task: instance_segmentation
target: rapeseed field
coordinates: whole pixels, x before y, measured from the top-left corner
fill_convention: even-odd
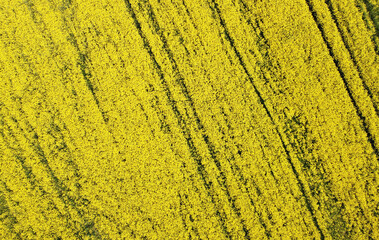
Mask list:
[[[0,239],[49,239],[54,240],[77,239],[212,239],[379,239],[379,0],[62,0],[0,0]]]

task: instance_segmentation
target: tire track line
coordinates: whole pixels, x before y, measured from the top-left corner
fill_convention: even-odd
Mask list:
[[[64,24],[65,24],[64,28],[67,32],[69,36],[68,40],[70,44],[74,47],[77,53],[78,57],[77,64],[79,67],[82,76],[88,89],[90,92],[98,110],[100,112],[103,122],[113,141],[113,144],[117,142],[113,134],[108,125],[109,119],[103,110],[100,102],[97,97],[96,90],[91,81],[92,77],[93,79],[92,73],[89,68],[88,64],[91,60],[87,52],[88,46],[87,37],[84,38],[84,43],[85,51],[80,50],[79,44],[75,36],[74,31],[70,27],[69,20],[62,14],[61,18],[62,18]],[[72,7],[72,0],[64,0],[63,4],[64,9],[68,9],[68,8]],[[46,23],[41,21],[41,23],[46,30]],[[53,7],[57,6],[50,0],[49,1]],[[38,28],[39,22],[35,22]],[[52,43],[52,37],[48,36]],[[31,1],[27,0],[25,1]]]
[[[70,206],[77,213],[82,221],[87,222],[84,216],[83,210],[79,210],[78,206],[87,206],[88,200],[77,194],[77,199],[72,198],[68,193],[71,190],[60,180],[56,176],[54,172],[49,165],[46,157],[39,143],[37,134],[34,127],[25,119],[25,123],[30,133],[33,133],[33,138],[29,138],[24,131],[19,122],[15,117],[11,117],[17,128],[22,134],[24,138],[37,155],[40,161],[39,161],[45,168],[49,177],[52,181],[54,190],[56,191],[60,200],[68,210]],[[48,195],[41,185],[37,183],[36,176],[33,172],[31,167],[26,164],[26,158],[19,154],[23,152],[23,151],[19,142],[18,145],[18,149],[13,148],[8,143],[8,147],[15,153],[13,154],[20,164],[27,178],[31,185],[34,191],[37,187],[43,196]],[[21,98],[15,96],[11,89],[10,97],[20,104],[18,111],[27,119],[26,114],[22,108]],[[72,158],[65,161],[70,165],[71,163],[75,173],[75,176],[80,177],[77,166],[73,161],[71,152],[70,154]],[[12,138],[18,141],[11,128],[8,124],[7,129],[10,134],[11,134]],[[51,199],[50,201],[61,217],[65,217],[64,216],[55,205]],[[25,61],[32,70],[33,66],[26,58]],[[64,147],[68,149],[63,137],[62,133],[58,131],[63,139]],[[38,73],[33,73],[29,70],[36,78],[41,78]],[[80,231],[76,231],[75,234],[80,239]],[[43,102],[48,106],[49,104],[44,97]],[[73,219],[67,210],[68,219]],[[5,141],[5,136],[1,130],[1,135]],[[58,126],[51,125],[51,127],[57,128]],[[69,220],[67,225],[72,226]],[[5,118],[1,115],[2,119]],[[75,229],[74,227],[69,229]]]
[[[12,212],[9,206],[9,204],[4,193],[0,189],[0,224],[5,225],[9,232],[10,232],[15,235],[18,239],[22,240],[20,233],[16,231],[14,225],[18,224],[18,222],[16,218]],[[0,183],[7,192],[10,193],[11,191],[6,185],[5,181],[0,180]],[[9,222],[5,222],[6,219],[9,219]]]
[[[87,206],[88,200],[79,195],[78,195],[76,200],[69,194],[70,190],[55,174],[50,166],[46,156],[39,142],[37,132],[36,134],[35,130],[27,120],[25,123],[30,131],[29,133],[33,133],[32,139],[27,136],[23,132],[23,137],[25,138],[29,145],[34,151],[38,157],[40,162],[45,168],[52,182],[54,190],[56,191],[60,200],[64,205],[66,209],[69,209],[69,205],[77,213],[80,218],[84,223],[80,223],[82,228],[86,228],[88,220],[86,218],[83,211],[78,206],[82,205]],[[21,148],[13,150],[16,152],[15,157],[20,163],[25,173],[27,178],[31,183],[34,190],[36,186],[40,190],[43,196],[49,195],[48,194],[41,185],[36,182],[36,176],[33,172],[31,167],[26,165],[26,158],[20,155],[19,156],[19,152],[23,152]],[[101,235],[97,231],[93,231],[94,235],[91,235],[97,238],[101,238]],[[81,238],[81,234],[80,230],[73,233],[79,238]],[[57,210],[60,216],[64,217],[54,203],[53,205],[55,210]],[[21,132],[23,131],[20,125],[16,122],[17,127]],[[68,219],[74,219],[67,210]],[[69,220],[67,225],[72,226]],[[72,227],[70,229],[74,230],[76,228]],[[92,228],[96,228],[93,224]],[[8,127],[10,132],[12,130]]]
[[[254,212],[258,218],[258,220],[264,229],[265,233],[265,234],[269,239],[271,236],[270,231],[268,231],[266,226],[262,218],[257,211],[254,202],[251,197],[249,189],[247,187],[247,181],[243,178],[242,173],[238,166],[237,165],[232,163],[233,159],[234,161],[234,157],[233,155],[232,159],[228,159],[228,162],[233,172],[234,176],[236,176],[236,172],[237,173],[239,177],[235,179],[241,182],[245,189],[248,194],[248,195],[250,202],[254,209]],[[182,5],[184,5],[186,14],[190,16],[191,24],[196,28],[194,29],[198,29],[194,20],[187,6],[184,1],[185,0],[182,0]],[[221,110],[224,116],[224,119],[229,130],[231,127],[223,108],[221,106]],[[187,52],[189,52],[183,42],[179,43],[184,47]],[[200,37],[198,33],[197,32],[197,37],[198,37],[201,44],[202,46],[203,44]],[[178,31],[178,35],[183,38],[179,30]],[[178,28],[174,21],[173,24],[176,28]],[[222,135],[226,136],[226,134],[222,131]],[[207,79],[211,80],[210,78]],[[237,148],[239,149],[238,145]]]
[[[227,179],[225,173],[222,171],[221,164],[216,155],[214,144],[209,140],[209,136],[205,132],[204,127],[196,110],[194,102],[190,95],[186,85],[184,81],[184,78],[180,72],[172,51],[168,44],[168,42],[158,22],[155,14],[149,1],[144,1],[147,7],[148,14],[155,30],[158,34],[163,44],[163,48],[169,58],[173,70],[177,76],[177,82],[180,86],[184,95],[189,103],[197,124],[198,129],[202,132],[202,137],[207,146],[209,152],[212,158],[216,165],[221,177],[221,180],[218,179],[218,181],[223,188],[226,195],[229,203],[234,211],[240,219],[243,230],[245,234],[245,239],[250,239],[248,230],[245,223],[241,216],[240,209],[236,206],[235,201],[232,197],[226,183]]]
[[[197,31],[198,31],[198,28],[194,19],[191,13],[190,12],[188,7],[184,0],[181,0],[182,5],[183,5],[187,15],[188,15],[190,19],[192,24]]]
[[[203,161],[191,137],[190,132],[186,125],[182,115],[178,109],[177,104],[173,97],[173,95],[164,76],[163,71],[161,67],[157,61],[150,44],[142,29],[141,25],[136,16],[136,13],[129,0],[124,0],[127,10],[132,18],[143,43],[144,48],[148,53],[156,71],[160,79],[169,102],[173,112],[176,118],[177,118],[178,124],[182,131],[184,137],[189,148],[191,157],[194,159],[197,165],[197,170],[201,178],[213,205],[216,206],[216,201],[214,196],[211,192],[213,187],[212,182],[209,181],[208,175],[202,162]],[[215,207],[216,215],[217,216],[222,229],[224,235],[229,239],[231,239],[231,236],[226,227],[223,219],[222,219],[220,211]]]
[[[342,30],[341,25],[337,18],[336,14],[336,10],[335,10],[331,1],[332,0],[325,0],[325,2],[328,7],[328,9],[340,35],[340,36],[345,47],[348,52],[351,59],[356,69],[364,87],[364,88],[367,92],[376,113],[377,117],[379,117],[379,111],[378,107],[373,98],[373,96],[372,92],[368,86],[362,72],[362,70],[358,62],[347,41],[347,37]],[[359,202],[359,207],[363,213],[363,210],[361,205]],[[367,217],[365,213],[364,216],[367,221]]]
[[[357,59],[356,58],[347,41],[347,37],[342,30],[340,22],[338,20],[335,12],[336,12],[331,1],[332,0],[324,0],[327,5],[332,18],[337,28],[343,43],[348,52],[351,59],[356,69],[361,80],[365,90],[366,90],[375,110],[377,117],[379,117],[379,109],[376,103],[373,98],[373,94],[371,90],[368,86],[362,72],[362,69],[358,63]]]
[[[78,202],[71,197],[67,194],[70,190],[57,178],[52,170],[48,164],[46,157],[42,156],[40,151],[42,148],[38,145],[33,144],[31,139],[27,137],[25,133],[23,133],[24,138],[29,142],[30,146],[34,151],[40,159],[40,163],[44,166],[47,171],[47,173],[52,180],[54,187],[54,189],[57,193],[59,198],[67,209],[70,205],[80,217],[82,221],[87,222],[83,217],[83,211],[79,210],[78,205],[86,205],[89,201],[79,196]],[[41,192],[42,196],[47,195],[47,193],[40,184],[38,184],[36,180],[36,176],[33,172],[31,167],[26,164],[26,158],[18,153],[23,152],[21,146],[18,150],[11,148],[15,153],[14,156],[20,164],[27,178],[31,185],[33,190],[37,189]],[[42,20],[38,20],[38,18],[42,18],[42,15],[35,9],[35,5],[29,0],[27,0],[22,4],[26,4],[29,11],[32,17],[34,24],[40,29],[42,34],[46,37],[52,42],[52,37],[47,33],[46,28],[46,24]],[[38,73],[33,71],[34,65],[23,53],[21,53],[22,57],[29,68],[24,70],[28,72],[36,78],[42,79]],[[16,118],[12,118],[16,125],[18,129],[22,132],[24,131],[20,126]],[[26,122],[27,125],[31,130],[37,136],[36,132],[29,122]],[[22,98],[11,95],[14,93],[10,93],[11,97],[19,102]],[[63,215],[52,201],[51,199],[54,209],[58,211],[61,216],[64,217]],[[22,115],[26,115],[22,108],[21,102],[20,104],[19,110]],[[80,239],[80,231],[73,233]],[[26,94],[27,90],[31,85],[31,83],[23,90]],[[72,219],[71,215],[68,211],[69,218],[67,219]],[[69,226],[73,225],[68,221]],[[8,127],[9,131],[12,132],[9,126]],[[42,28],[38,25],[40,24],[43,26]],[[47,105],[49,104],[45,101],[44,101]],[[78,203],[81,201],[83,203]],[[34,88],[34,90],[38,88]]]
[[[79,66],[87,87],[91,93],[95,102],[99,112],[101,113],[102,119],[109,133],[112,138],[113,142],[116,142],[115,138],[108,126],[107,123],[109,119],[105,114],[101,107],[98,99],[96,95],[95,90],[91,81],[92,75],[90,70],[86,63],[90,61],[87,53],[83,53],[80,49],[76,38],[71,29],[68,29],[69,38],[69,42],[73,45],[76,50],[78,54],[79,59],[77,63]],[[29,0],[25,0],[22,4],[26,4],[29,11],[31,15],[33,21],[37,28],[39,28],[44,37],[48,39],[47,43],[53,47],[53,39],[51,35],[47,31],[46,23],[42,21],[42,14],[37,11],[34,4]],[[69,4],[65,7],[70,7],[71,1],[72,0],[68,0],[64,3]],[[66,23],[69,21],[62,15],[63,22]],[[88,45],[86,37],[85,40],[85,46],[87,50]],[[50,0],[50,2],[54,7],[54,5]]]
[[[237,165],[232,163],[233,159],[234,160],[234,156],[232,160],[229,159],[227,160],[234,174],[238,173],[239,177],[240,178],[236,178],[237,181],[240,181],[249,195],[249,199],[251,204],[254,208],[254,212],[257,216],[259,219],[258,221],[260,222],[265,231],[266,236],[270,239],[270,232],[268,231],[266,226],[261,217],[256,210],[256,208],[251,197],[248,189],[246,185],[247,181],[243,178],[242,173],[238,166]],[[221,112],[223,113],[225,122],[226,122],[228,129],[232,129],[230,123],[227,118],[227,116],[224,110],[221,106]],[[197,30],[197,28],[194,21],[192,17],[190,16],[192,23],[195,27]],[[187,50],[186,46],[182,43],[180,44]],[[185,13],[190,14],[188,9],[187,8]],[[226,136],[225,132],[222,131],[222,135]],[[197,32],[197,36],[200,40],[200,37],[198,33]],[[182,37],[182,36],[179,30],[179,36]],[[173,23],[176,28],[177,28],[176,24],[174,23]],[[203,46],[201,39],[200,41]],[[183,0],[183,4],[185,5],[184,2]],[[207,78],[211,80],[209,77]],[[231,151],[231,150],[229,152],[233,153]],[[238,145],[237,148],[239,149]]]
[[[69,33],[70,37],[70,41],[71,43],[75,48],[77,52],[79,58],[78,62],[79,68],[80,66],[81,73],[85,81],[86,85],[92,96],[95,102],[99,112],[101,113],[102,119],[105,125],[107,125],[109,119],[108,118],[103,111],[92,83],[91,80],[93,77],[91,72],[87,64],[87,62],[91,61],[87,53],[81,51],[74,35],[72,32]],[[109,129],[108,130],[112,137],[115,142],[115,139],[113,135]],[[88,47],[86,38],[85,39],[86,46],[84,47],[87,49]]]
[[[182,223],[184,227],[188,233],[188,239],[192,239],[192,235],[190,233],[189,225],[188,227],[186,221],[185,216],[187,216],[183,213],[185,206],[185,202],[184,204],[183,198],[179,192],[178,194],[180,206],[179,208],[181,219],[182,219]],[[201,239],[200,235],[199,234],[198,230],[196,227],[192,226],[191,229],[193,233],[194,231],[195,236],[199,239]],[[190,221],[193,222],[194,220],[191,214],[189,214]],[[184,197],[187,198],[187,197],[186,193]]]
[[[33,190],[38,186],[38,190],[41,191],[42,195],[46,195],[46,191],[41,186],[37,184],[35,178],[36,178],[32,171],[31,167],[26,164],[25,161],[25,157],[23,157],[20,153],[24,152],[20,146],[22,145],[17,142],[19,142],[15,136],[9,125],[3,120],[1,124],[0,134],[7,148],[11,150],[12,152],[16,152],[13,155],[15,159],[19,162],[27,180],[28,180]],[[7,139],[5,135],[5,129],[7,130],[12,137],[12,138],[17,145],[17,150],[15,147],[11,146],[11,144]],[[0,115],[1,118],[4,119],[4,115]]]
[[[152,135],[154,139],[156,137],[152,127],[150,123],[149,122],[149,118],[147,114],[147,112],[143,106],[142,103],[143,102],[142,99],[139,98],[136,93],[134,89],[131,89],[132,92],[135,98],[137,99],[138,103],[136,104],[141,110],[145,118],[145,119],[148,124],[150,129],[150,132]],[[157,110],[156,111],[158,114]]]
[[[250,190],[248,187],[248,182],[244,177],[242,171],[238,165],[236,163],[232,164],[235,160],[235,158],[233,154],[230,160],[229,158],[228,161],[231,167],[234,176],[237,176],[237,178],[241,184],[246,192],[250,203],[254,210],[253,211],[255,215],[256,215],[261,226],[262,226],[266,236],[269,240],[272,237],[271,232],[267,227],[261,215],[257,210],[257,207],[252,197],[252,193],[251,195]],[[228,131],[231,131],[232,128],[230,123],[228,119],[228,115],[225,112],[223,107],[221,107],[221,113],[222,113],[224,117],[223,117],[227,127]],[[231,135],[233,144],[237,148],[237,152],[241,157],[242,151],[239,145],[235,143],[234,137],[235,136]],[[260,195],[261,192],[256,183],[252,179],[252,183],[255,187],[258,195]],[[220,132],[225,136],[227,136],[224,131]],[[266,206],[266,210],[268,211],[268,209]],[[231,149],[229,151],[232,153]]]
[[[374,27],[375,33],[377,38],[378,36],[379,38],[379,24],[377,21],[376,23],[375,16],[377,14],[375,14],[372,9],[376,6],[373,6],[369,1],[369,0],[356,0],[358,1],[362,1],[365,6],[366,10],[368,13],[370,19]],[[375,47],[376,53],[378,56],[379,54],[379,45],[378,41],[375,41],[375,38],[374,40],[372,36],[371,38]],[[378,5],[378,9],[379,11],[379,7]]]
[[[299,187],[306,202],[306,206],[311,215],[312,220],[320,235],[321,239],[325,239],[325,236],[322,230],[314,213],[314,210],[311,204],[309,197],[306,193],[305,189],[304,184],[300,179],[299,174],[295,167],[292,159],[286,145],[283,140],[283,137],[278,128],[278,126],[275,122],[271,114],[266,105],[262,95],[255,85],[252,77],[250,73],[247,69],[246,65],[231,36],[226,26],[225,20],[222,17],[221,12],[215,0],[211,1],[210,7],[217,15],[219,19],[220,23],[224,30],[224,33],[233,50],[239,61],[239,62],[252,85],[261,103],[272,123],[278,136],[286,154],[287,161],[288,161],[295,176]]]
[[[15,136],[9,125],[4,122],[3,127],[5,126],[12,137],[14,143],[12,144],[17,144],[17,149],[11,146],[10,142],[6,139],[6,137],[4,133],[4,129],[1,129],[0,133],[3,140],[6,145],[6,147],[12,151],[13,156],[21,166],[26,178],[31,186],[32,190],[38,192],[38,196],[42,198],[42,197],[47,195],[47,193],[43,187],[36,181],[36,176],[33,172],[31,167],[27,165],[26,160],[26,158],[20,154],[20,153],[24,152],[20,146],[19,142]],[[54,210],[57,211],[58,215],[59,216],[63,218],[66,217],[62,214],[54,203],[51,199],[47,200],[52,204]],[[60,199],[65,206],[67,204],[63,201],[65,200]],[[71,218],[71,214],[67,213],[69,216],[69,218]],[[68,221],[68,225],[71,226],[71,225]],[[17,128],[21,129],[19,126]]]
[[[376,146],[376,144],[372,135],[368,124],[366,120],[366,118],[362,113],[353,95],[353,93],[349,86],[347,79],[341,67],[340,62],[335,56],[331,45],[327,40],[325,31],[320,21],[319,20],[317,12],[314,9],[312,4],[310,0],[305,0],[306,3],[319,30],[324,42],[327,47],[329,54],[332,58],[335,65],[344,84],[345,88],[352,103],[360,120],[361,121],[368,140],[379,162],[379,150]]]
[[[328,48],[329,54],[332,58],[335,65],[343,82],[348,95],[352,102],[360,121],[363,125],[364,130],[366,134],[367,139],[371,146],[377,159],[379,160],[379,151],[377,147],[365,117],[362,113],[353,95],[353,93],[349,86],[348,82],[344,73],[341,67],[339,60],[335,57],[333,49],[329,42],[327,40],[325,31],[323,27],[318,18],[317,12],[314,9],[312,4],[310,0],[305,0],[308,6],[314,20],[322,36],[324,42]],[[330,12],[340,34],[343,40],[343,37],[337,22],[336,18],[333,13],[333,9],[329,7],[330,2],[327,0],[325,2],[328,6]],[[358,207],[363,211],[360,202]],[[352,57],[349,50],[346,45],[345,46],[349,52],[350,56]],[[364,218],[368,217],[364,214],[363,214]],[[364,80],[361,78],[362,82]]]
[[[330,191],[330,181],[323,181],[323,185],[329,198],[337,199],[335,195],[335,194]],[[346,225],[347,224],[343,221],[342,216],[339,212],[339,214],[337,218],[336,218],[338,222],[344,222],[342,223],[345,227]],[[251,21],[248,20],[250,19],[246,19],[249,25],[254,29],[256,29],[255,28]],[[245,12],[247,9],[245,8],[247,8],[246,4],[242,2],[242,4]],[[260,37],[265,38],[263,32],[260,32],[259,35]],[[268,45],[267,41],[268,40],[264,39],[264,45]],[[327,205],[331,205],[332,204],[328,202],[324,203]],[[256,22],[256,23],[259,29],[259,22]],[[292,147],[298,148],[296,145],[290,144],[294,146]],[[325,175],[321,172],[317,173],[322,175]],[[263,72],[262,73],[265,80],[266,79]],[[301,149],[300,150],[301,152],[305,152]],[[272,64],[270,64],[268,65],[272,67]],[[311,191],[312,196],[314,196],[314,195]],[[323,176],[321,179],[325,179]],[[333,216],[333,219],[335,219],[335,216]],[[322,164],[321,167],[323,168]],[[242,13],[244,13],[243,11]],[[334,206],[333,204],[332,206]],[[325,173],[325,170],[324,171]]]

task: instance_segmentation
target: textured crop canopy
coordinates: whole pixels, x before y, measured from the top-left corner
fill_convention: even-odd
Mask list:
[[[0,239],[8,240],[19,239],[212,239],[379,239],[379,0],[371,0],[143,0],[0,0]]]

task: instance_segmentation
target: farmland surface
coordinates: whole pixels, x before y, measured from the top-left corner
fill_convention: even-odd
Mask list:
[[[163,239],[379,239],[379,0],[0,0],[0,239]]]

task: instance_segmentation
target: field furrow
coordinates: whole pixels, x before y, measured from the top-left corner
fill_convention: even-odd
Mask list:
[[[276,0],[258,1],[236,0],[81,0],[4,0],[0,6],[0,239],[305,239],[379,239],[379,109],[378,0]]]

